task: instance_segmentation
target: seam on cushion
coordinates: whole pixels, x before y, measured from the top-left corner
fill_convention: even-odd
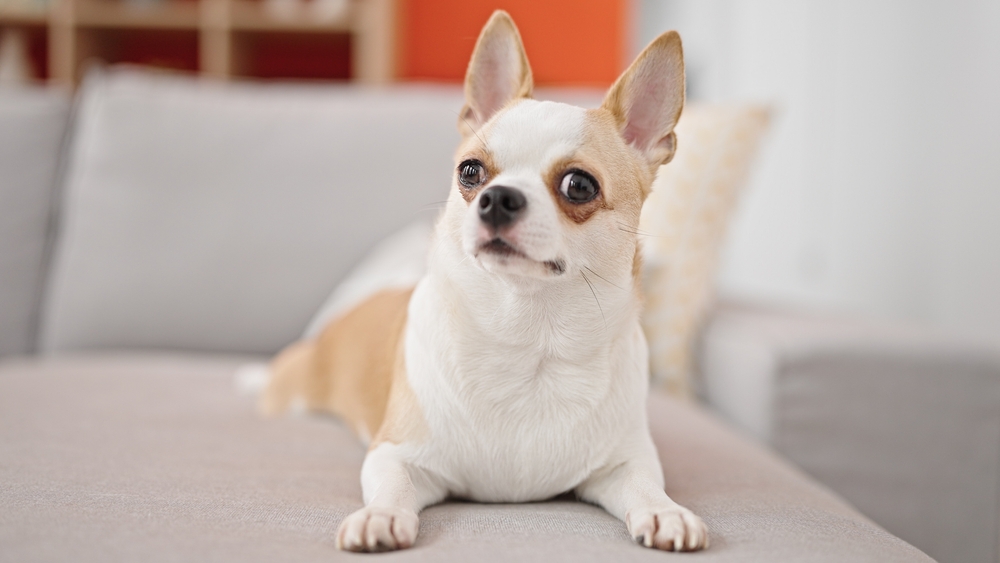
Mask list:
[[[61,246],[62,224],[64,217],[64,201],[68,191],[67,183],[74,154],[75,141],[80,135],[80,117],[83,112],[84,99],[83,92],[91,89],[90,84],[99,82],[106,82],[106,71],[101,67],[93,67],[75,91],[70,93],[71,101],[66,118],[66,126],[60,143],[55,174],[53,176],[46,221],[45,238],[42,256],[42,265],[38,288],[32,308],[34,312],[29,329],[29,351],[36,355],[41,353],[43,320],[48,318],[48,314],[52,304],[55,263],[55,259]]]

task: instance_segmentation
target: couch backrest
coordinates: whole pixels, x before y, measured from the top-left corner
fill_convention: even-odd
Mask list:
[[[66,172],[58,239],[40,335],[43,351],[54,352],[101,348],[168,348],[228,352],[272,353],[297,337],[339,279],[383,236],[420,215],[434,214],[448,194],[453,152],[458,141],[456,121],[462,102],[459,88],[409,87],[377,91],[350,86],[225,84],[131,70],[112,70],[90,75],[82,88]]]
[[[68,119],[70,103],[69,96],[61,91],[37,88],[0,88],[0,356],[32,353],[35,346],[35,334],[45,272],[46,254],[51,226],[50,218],[60,150]]]

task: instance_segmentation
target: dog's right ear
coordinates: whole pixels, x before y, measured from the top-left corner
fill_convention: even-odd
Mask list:
[[[640,151],[652,166],[659,166],[672,160],[676,147],[676,136],[673,130],[679,119],[685,100],[685,80],[683,54],[680,36],[674,31],[669,31],[656,38],[619,78],[607,94],[602,107],[611,112],[619,125],[621,133],[627,143]]]
[[[513,99],[531,97],[533,86],[532,74],[518,30],[510,16],[504,11],[497,9],[485,25],[478,39],[467,70],[464,87],[466,102],[459,119],[459,129],[463,136],[468,136],[481,127],[498,111]]]

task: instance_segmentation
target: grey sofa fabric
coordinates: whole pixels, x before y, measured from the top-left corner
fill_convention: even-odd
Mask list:
[[[296,338],[339,279],[383,236],[423,214],[434,214],[447,195],[451,181],[452,155],[459,139],[456,126],[462,92],[454,88],[408,87],[382,91],[348,86],[227,84],[120,69],[90,75],[82,89],[65,183],[61,229],[41,336],[42,348],[48,352],[106,348],[146,348],[272,353]]]
[[[770,442],[775,448],[889,530],[943,562],[999,561],[1000,536],[1000,343],[971,336],[943,335],[926,330],[848,319],[822,318],[730,305],[717,309],[703,337],[701,356],[703,384],[707,400],[739,426]]]
[[[267,420],[255,414],[251,400],[236,394],[231,378],[239,361],[204,357],[130,355],[15,361],[0,364],[0,561],[326,561],[367,557],[336,552],[332,537],[341,519],[362,505],[358,475],[364,451],[343,425],[329,419],[306,417]],[[667,554],[642,548],[629,541],[623,524],[599,508],[567,499],[535,504],[488,505],[454,502],[426,509],[415,549],[368,559],[400,561],[651,561],[679,560],[751,562],[931,561],[927,556],[872,523],[796,469],[732,431],[699,408],[654,395],[650,402],[651,424],[665,470],[668,492],[706,518],[712,534],[712,547],[703,554]]]
[[[64,92],[52,89],[30,88],[0,88],[0,356],[12,354],[26,354],[34,351],[36,330],[44,280],[53,196],[61,147],[68,120],[70,100]]]

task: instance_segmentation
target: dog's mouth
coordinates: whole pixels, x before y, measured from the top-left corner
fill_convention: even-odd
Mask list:
[[[510,243],[499,237],[495,237],[480,244],[477,251],[503,258],[519,258],[542,264],[549,272],[559,276],[564,273],[566,268],[566,263],[562,260],[558,260],[537,261],[531,258]]]
[[[528,258],[525,254],[506,241],[499,237],[496,237],[480,244],[479,251],[504,257],[515,257]]]

